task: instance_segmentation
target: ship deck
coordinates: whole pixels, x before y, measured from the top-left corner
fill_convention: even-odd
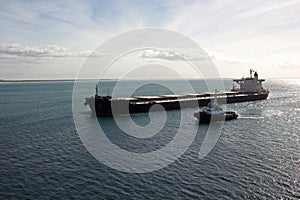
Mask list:
[[[167,103],[174,102],[197,101],[205,100],[209,100],[213,99],[215,94],[213,93],[196,93],[194,94],[186,94],[170,95],[150,96],[137,96],[129,98],[113,98],[109,100],[112,101],[128,101],[130,104],[135,105],[148,104],[152,103],[157,104]],[[222,93],[218,93],[217,96],[218,99],[224,99],[234,97],[240,97],[249,96],[249,93],[235,92],[226,92]],[[250,95],[258,95],[262,93],[260,93],[254,93]]]

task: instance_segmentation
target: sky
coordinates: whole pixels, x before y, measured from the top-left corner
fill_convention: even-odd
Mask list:
[[[249,1],[243,0],[153,0],[121,0],[51,1],[35,1],[31,0],[17,1],[0,1],[0,62],[1,74],[0,79],[48,79],[75,78],[88,57],[101,59],[105,56],[105,52],[98,52],[97,48],[106,41],[122,33],[138,29],[153,27],[173,31],[183,35],[194,41],[204,49],[216,67],[221,77],[228,78],[239,78],[247,75],[250,68],[256,69],[263,78],[300,78],[300,0],[272,0],[268,1],[258,0]],[[135,58],[142,60],[145,65],[150,64],[156,59],[164,64],[174,62],[178,63],[177,59],[173,59],[172,54],[153,50],[140,51]],[[121,68],[126,68],[134,63],[128,58],[124,58],[108,76],[112,78],[120,76]],[[187,77],[193,78],[193,71],[182,67]],[[85,77],[95,78],[95,74],[92,72]],[[155,65],[156,75],[159,69]]]

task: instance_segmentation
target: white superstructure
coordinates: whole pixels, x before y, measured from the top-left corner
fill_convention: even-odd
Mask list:
[[[237,88],[233,87],[232,91],[245,92],[265,92],[265,90],[262,85],[262,82],[266,81],[263,79],[258,79],[258,75],[256,71],[254,74],[254,77],[252,77],[253,70],[251,68],[250,73],[250,77],[247,78],[235,79],[233,81],[240,85],[240,88]]]

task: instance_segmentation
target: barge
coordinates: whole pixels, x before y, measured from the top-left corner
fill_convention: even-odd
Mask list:
[[[171,95],[149,96],[138,96],[130,98],[113,98],[110,96],[104,96],[98,95],[98,84],[96,87],[96,93],[94,97],[86,98],[84,105],[89,106],[92,112],[92,114],[98,117],[102,116],[125,115],[139,113],[143,113],[155,111],[170,110],[183,109],[181,108],[201,107],[206,106],[215,99],[215,93],[205,93],[185,94]],[[217,99],[220,104],[244,102],[262,100],[267,99],[270,91],[263,89],[262,83],[266,80],[262,79],[258,79],[258,75],[256,71],[252,77],[253,70],[250,70],[250,77],[246,78],[236,79],[232,80],[237,83],[241,87],[233,87],[230,92],[217,93]]]

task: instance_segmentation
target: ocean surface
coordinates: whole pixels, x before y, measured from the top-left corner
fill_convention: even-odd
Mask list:
[[[206,157],[199,159],[199,151],[208,129],[207,125],[199,125],[192,115],[186,122],[185,127],[187,135],[191,129],[197,131],[193,141],[186,151],[177,159],[169,165],[161,169],[145,173],[133,173],[120,171],[104,164],[91,155],[81,140],[74,123],[74,116],[79,116],[83,120],[92,120],[89,109],[82,104],[82,111],[72,114],[72,100],[73,82],[11,83],[0,83],[0,199],[255,199],[300,199],[300,80],[267,80],[264,87],[269,89],[270,95],[268,99],[263,101],[241,103],[227,105],[226,109],[235,111],[240,115],[237,120],[225,122],[216,144]],[[166,112],[165,114],[155,113],[152,118],[166,116],[166,124],[157,135],[149,138],[137,138],[126,134],[119,129],[112,118],[106,118],[99,121],[107,136],[114,144],[127,151],[138,153],[152,152],[169,144],[176,135],[180,116],[189,112],[184,110]],[[159,84],[148,84],[137,89],[133,95],[155,95],[185,92],[180,81],[167,81],[166,85],[170,84],[174,86],[175,91]],[[148,114],[138,114],[132,116],[132,120],[140,126],[147,126],[151,121]],[[115,81],[103,81],[99,90],[100,94],[106,95],[113,92]],[[129,88],[139,84],[134,81],[128,81],[115,96],[130,96]],[[196,92],[206,91],[205,82],[193,80],[191,84]],[[93,87],[84,92],[82,99],[93,95],[95,91]],[[224,80],[225,88],[228,92],[232,86],[231,80]],[[195,108],[189,111],[193,112],[199,110]]]

